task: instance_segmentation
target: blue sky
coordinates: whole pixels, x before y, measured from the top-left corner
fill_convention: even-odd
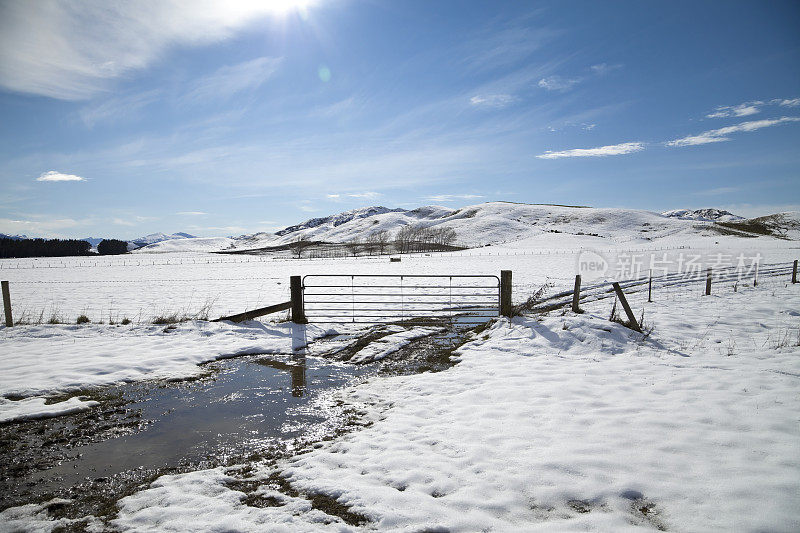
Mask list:
[[[276,0],[272,2],[56,2],[3,1],[0,11],[0,232],[45,236],[112,236],[129,238],[156,231],[184,231],[205,236],[270,231],[310,218],[368,205],[412,207],[434,203],[453,207],[493,200],[666,210],[687,207],[724,207],[745,216],[800,208],[800,2],[504,2]]]

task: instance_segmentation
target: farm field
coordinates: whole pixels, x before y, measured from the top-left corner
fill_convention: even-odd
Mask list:
[[[152,485],[119,501],[114,516],[53,516],[46,502],[5,509],[0,518],[13,526],[48,529],[68,524],[124,530],[179,529],[187,523],[214,525],[218,517],[234,518],[242,531],[282,525],[291,530],[472,530],[477,523],[484,529],[630,529],[727,530],[734,528],[792,531],[798,525],[794,498],[800,477],[796,420],[800,347],[800,293],[789,282],[789,262],[798,251],[786,242],[753,249],[750,241],[724,240],[669,247],[601,249],[591,252],[609,258],[607,276],[588,280],[582,316],[563,310],[496,321],[453,353],[454,368],[441,372],[392,377],[378,376],[318,397],[314,409],[324,413],[341,404],[358,413],[366,429],[357,428],[306,453],[273,461],[160,476]],[[71,395],[52,403],[49,396],[128,382],[202,377],[206,372],[198,363],[251,354],[265,354],[291,362],[293,355],[329,336],[361,337],[375,330],[367,325],[270,323],[270,317],[238,325],[193,320],[167,327],[151,324],[154,317],[175,312],[191,315],[211,299],[210,315],[240,311],[288,299],[288,277],[297,273],[496,274],[502,269],[513,270],[515,305],[548,283],[545,296],[571,290],[582,249],[508,247],[451,254],[410,255],[393,264],[385,256],[319,260],[164,253],[84,260],[16,260],[3,263],[2,275],[11,279],[15,309],[59,308],[59,313],[91,315],[93,323],[20,325],[0,331],[3,350],[0,414],[17,424],[59,414],[68,418],[104,408],[102,398]],[[655,277],[651,304],[644,285],[626,285],[630,303],[644,326],[645,336],[608,320],[616,300],[591,288],[633,271],[617,258],[639,257],[644,266],[652,254],[669,265],[691,255],[705,262],[745,258],[738,275],[725,274],[713,284],[712,297],[703,297],[705,269],[687,277]],[[349,364],[385,356],[437,330],[389,328],[382,339],[365,344]],[[311,505],[308,494],[333,498],[342,509],[328,512]],[[268,508],[248,506],[249,490],[276,503]],[[744,510],[754,504],[770,509],[756,520]],[[133,316],[131,325],[108,324],[109,311],[113,322]],[[722,443],[730,453],[712,461]],[[755,287],[754,256],[762,272]]]
[[[614,298],[583,303],[584,315],[558,310],[544,315],[499,320],[454,352],[456,366],[443,372],[374,378],[324,397],[316,409],[341,403],[359,411],[366,426],[300,454],[283,460],[161,476],[149,487],[120,500],[108,526],[124,531],[181,530],[188,524],[256,531],[266,527],[296,531],[441,530],[472,531],[476,527],[495,530],[649,530],[710,531],[749,530],[794,531],[800,524],[796,496],[800,491],[800,435],[795,421],[800,399],[800,291],[783,275],[762,278],[755,288],[750,283],[716,285],[711,297],[702,296],[702,288],[683,285],[657,286],[653,304],[639,291],[629,295],[637,316],[643,311],[646,336],[608,321]],[[46,503],[5,509],[0,516],[10,526],[49,528],[74,524],[101,526],[99,517],[53,517]],[[312,505],[312,495],[331,497],[345,510],[326,512]],[[264,329],[262,341],[287,345],[274,355],[291,358],[288,339]],[[173,333],[190,340],[194,326],[189,324]],[[275,502],[266,507],[246,503],[257,496]],[[86,336],[99,335],[107,325],[90,325]],[[19,341],[4,331],[4,346],[17,346]],[[131,329],[131,338],[148,336]],[[749,513],[754,506],[769,512]]]
[[[453,253],[403,255],[400,263],[389,263],[389,255],[331,259],[293,259],[284,257],[224,255],[188,252],[76,258],[13,259],[0,261],[0,278],[10,281],[15,319],[30,323],[46,322],[52,318],[72,324],[79,315],[85,315],[93,322],[121,322],[125,317],[135,323],[149,323],[156,317],[176,314],[190,317],[200,315],[212,319],[289,300],[289,277],[293,275],[330,274],[469,274],[498,275],[501,270],[512,270],[515,300],[523,301],[544,283],[551,283],[553,291],[571,289],[579,258],[584,251],[596,251],[605,256],[610,270],[601,279],[629,279],[646,276],[652,260],[673,271],[692,257],[700,258],[696,265],[736,266],[738,256],[744,258],[743,272],[749,271],[757,255],[759,263],[781,263],[793,260],[798,255],[795,241],[780,241],[773,239],[742,239],[733,237],[668,239],[654,243],[621,244],[576,236],[548,236],[531,241],[474,249]]]

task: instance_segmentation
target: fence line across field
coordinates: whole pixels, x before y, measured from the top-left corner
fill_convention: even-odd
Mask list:
[[[372,275],[338,274],[313,274],[302,277],[303,301],[306,318],[312,322],[347,323],[371,323],[415,321],[456,320],[460,323],[481,323],[500,313],[501,281],[496,275],[399,275],[377,274]]]
[[[481,322],[498,315],[511,316],[511,271],[502,271],[501,276],[473,274],[310,274],[302,278],[292,275],[290,282],[291,302],[278,303],[229,316],[253,318],[268,313],[254,314],[263,311],[273,312],[292,308],[292,315],[306,319],[303,308],[307,308],[308,319],[318,322],[381,323],[395,321],[444,319]],[[735,291],[739,286],[766,283],[772,286],[783,277],[787,283],[797,283],[797,260],[790,263],[772,263],[756,264],[755,268],[745,271],[740,267],[722,267],[709,270],[695,269],[690,273],[669,273],[658,276],[645,276],[619,281],[620,289],[635,295],[646,290],[648,301],[663,299],[673,300],[694,295],[700,296],[714,294],[720,283],[726,283]],[[607,280],[580,287],[580,280],[576,279],[575,287],[537,300],[529,310],[540,312],[572,305],[573,310],[579,309],[579,304],[614,296],[614,290]],[[247,280],[276,282],[283,286],[286,278],[278,277],[218,278],[117,280],[13,281],[14,285],[28,286],[128,284],[185,283],[208,281],[226,282]],[[223,291],[230,296],[221,311],[246,308],[241,297],[260,293],[260,289],[231,294],[229,290]],[[12,322],[9,283],[5,281],[3,294],[6,322]],[[517,290],[530,294],[537,287],[528,282],[517,285]]]

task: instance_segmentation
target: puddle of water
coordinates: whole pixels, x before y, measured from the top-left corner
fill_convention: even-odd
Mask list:
[[[109,387],[96,394],[102,405],[84,413],[5,426],[0,441],[0,493],[4,494],[0,509],[55,497],[76,498],[71,516],[79,516],[113,508],[113,501],[160,474],[248,461],[255,457],[276,458],[290,451],[293,438],[307,442],[328,438],[347,426],[347,412],[319,410],[316,400],[325,393],[374,375],[405,374],[443,370],[453,365],[449,351],[463,341],[466,327],[474,325],[465,320],[463,324],[415,341],[385,359],[375,363],[356,365],[336,361],[349,359],[363,344],[392,332],[377,328],[368,335],[342,335],[317,341],[294,355],[247,356],[205,364],[211,376],[199,380],[170,383],[147,381]]]
[[[328,390],[344,386],[374,371],[372,367],[360,367],[302,356],[250,356],[214,362],[205,366],[214,372],[213,377],[196,381],[155,385],[147,382],[110,387],[103,395],[119,397],[128,418],[133,412],[142,423],[133,433],[86,444],[66,447],[53,466],[15,479],[4,476],[0,488],[4,494],[4,508],[13,499],[17,504],[50,494],[61,495],[69,487],[88,482],[106,483],[128,471],[151,471],[181,465],[224,464],[227,459],[267,452],[277,444],[309,433],[309,428],[326,421],[329,414],[309,407],[316,397]],[[67,417],[51,420],[50,424],[63,423],[65,433],[76,426]]]

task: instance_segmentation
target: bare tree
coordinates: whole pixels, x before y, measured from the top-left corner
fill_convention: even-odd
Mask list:
[[[382,230],[374,234],[376,243],[380,254],[384,254],[385,251],[388,247],[390,240],[390,235],[386,230]]]
[[[346,247],[353,257],[357,256],[359,252],[363,246],[359,238],[355,238],[345,244]]]
[[[379,254],[383,254],[388,245],[390,238],[388,232],[385,230],[381,230],[372,233],[365,238],[364,246],[367,252],[371,255],[377,252]]]
[[[311,246],[311,243],[306,236],[300,236],[297,240],[289,244],[289,248],[292,252],[295,258],[301,258],[303,252],[307,247]]]

